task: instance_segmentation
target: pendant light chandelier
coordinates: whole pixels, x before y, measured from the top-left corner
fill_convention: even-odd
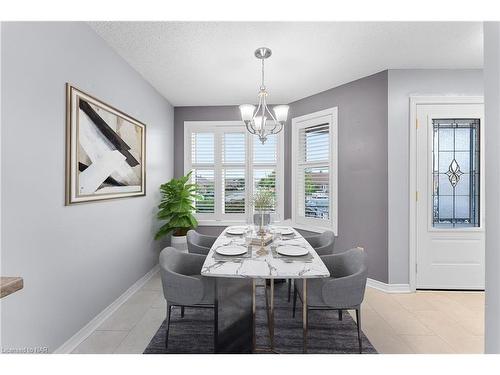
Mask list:
[[[288,105],[278,105],[273,108],[274,114],[270,110],[267,105],[267,96],[269,95],[264,84],[264,60],[270,57],[272,52],[269,48],[263,47],[257,49],[254,54],[256,58],[261,59],[261,67],[262,77],[261,84],[258,95],[259,101],[257,106],[250,104],[244,104],[239,106],[242,119],[244,122],[249,133],[258,136],[263,145],[269,135],[280,133],[287,119],[289,107]]]

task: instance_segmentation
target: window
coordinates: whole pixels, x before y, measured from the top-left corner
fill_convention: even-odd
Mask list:
[[[191,141],[191,156],[193,172],[193,182],[199,185],[198,193],[204,197],[195,200],[195,208],[197,213],[214,213],[215,208],[214,204],[215,194],[215,182],[214,178],[215,170],[214,147],[215,142],[213,133],[205,133],[202,132],[193,134]]]
[[[296,224],[308,227],[320,227],[326,229],[332,229],[337,235],[337,214],[338,210],[337,187],[337,108],[326,110],[292,119],[292,143],[293,147],[292,186],[293,203],[292,208],[292,215]]]
[[[194,202],[197,216],[200,221],[209,224],[215,222],[243,222],[253,214],[252,205],[252,198],[254,193],[262,189],[267,189],[274,192],[276,205],[272,209],[275,221],[282,220],[283,201],[282,184],[282,134],[269,136],[264,146],[259,142],[258,138],[249,134],[241,122],[213,121],[185,122],[185,172],[192,170],[192,181],[198,185],[198,192],[202,197]]]
[[[223,187],[222,191],[223,195],[223,214],[245,214],[245,209],[246,195],[245,191],[246,181],[245,175],[246,157],[246,136],[244,132],[241,131],[237,132],[222,132],[222,171]]]
[[[479,212],[480,206],[480,145],[479,133],[480,119],[433,119],[433,227],[438,228],[473,227],[480,226]]]
[[[278,153],[278,139],[279,135],[270,135],[267,139],[266,143],[262,144],[256,136],[252,136],[252,140],[253,148],[252,152],[253,156],[253,192],[264,190],[269,190],[274,192],[275,196],[275,203],[279,197],[276,193],[276,182]],[[276,207],[272,207],[271,211],[276,213]]]

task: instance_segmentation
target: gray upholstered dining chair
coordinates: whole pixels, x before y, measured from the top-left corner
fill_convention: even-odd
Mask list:
[[[307,283],[307,310],[338,310],[340,320],[342,310],[354,309],[356,313],[357,332],[358,336],[359,353],[362,353],[361,330],[361,319],[360,306],[364,298],[367,276],[366,253],[360,248],[355,248],[338,254],[334,254],[321,257],[321,258],[330,272],[331,277],[323,279],[310,279]],[[297,279],[295,284],[293,306],[293,317],[295,313],[297,294],[303,301],[303,280]]]
[[[204,255],[208,255],[210,249],[215,241],[216,241],[217,237],[201,234],[192,229],[187,232],[187,238],[188,252],[191,253]]]
[[[317,254],[321,256],[333,254],[334,253],[334,249],[335,235],[333,231],[326,231],[321,234],[307,237],[304,237],[307,242],[314,248]],[[288,302],[290,302],[291,292],[292,280],[288,279]]]
[[[326,231],[316,236],[304,237],[320,256],[329,255],[334,253],[334,249],[335,235],[333,231]]]
[[[159,260],[164,297],[167,303],[167,325],[165,341],[165,348],[168,348],[168,340],[171,312],[173,306],[181,307],[181,316],[183,316],[184,307],[201,308],[214,308],[214,296],[215,290],[214,280],[200,275],[201,269],[205,259],[204,255],[184,253],[172,247],[167,247],[160,252]]]

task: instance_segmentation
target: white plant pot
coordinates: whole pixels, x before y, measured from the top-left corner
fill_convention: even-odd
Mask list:
[[[171,246],[177,249],[182,251],[187,252],[187,237],[185,236],[173,236],[172,234],[171,239]]]

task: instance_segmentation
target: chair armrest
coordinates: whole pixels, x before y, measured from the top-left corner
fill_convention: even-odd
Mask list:
[[[325,255],[317,254],[320,255],[321,259],[329,271],[332,273],[335,266],[336,261],[342,257],[345,253],[354,249],[359,249],[363,250],[363,248],[359,247],[355,247],[357,248],[353,248],[346,250],[336,252],[332,254]]]
[[[322,296],[325,303],[329,306],[336,308],[343,308],[354,307],[360,305],[364,298],[364,294],[366,285],[367,273],[366,267],[362,267],[364,268],[354,274],[345,277],[337,278],[332,278],[324,282],[322,289]]]
[[[208,255],[210,248],[197,245],[196,245],[192,243],[188,243],[188,252],[191,254],[203,255],[204,256]]]
[[[162,269],[162,282],[165,299],[170,302],[187,305],[194,305],[199,303],[202,299],[204,295],[204,287],[202,279],[197,277],[184,275],[170,271],[166,271]]]

